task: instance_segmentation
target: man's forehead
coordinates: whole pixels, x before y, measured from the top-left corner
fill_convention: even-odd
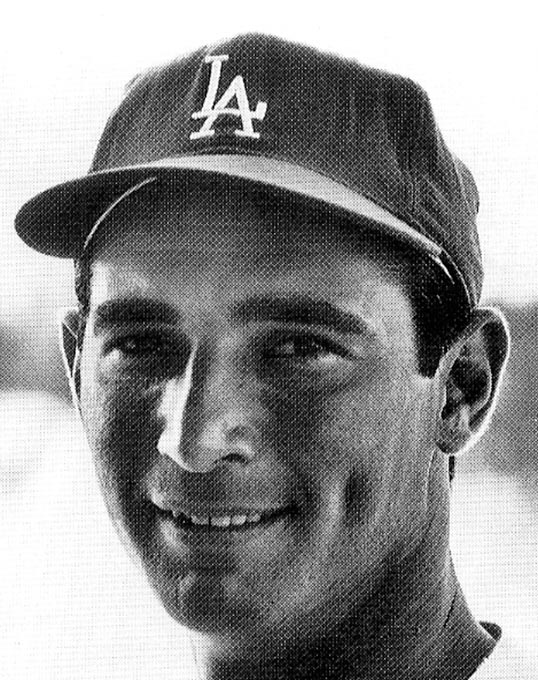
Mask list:
[[[171,196],[166,194],[134,197],[117,208],[101,226],[94,248],[91,299],[93,308],[110,299],[141,298],[165,301],[182,309],[187,315],[228,311],[250,297],[265,301],[301,296],[337,305],[341,309],[362,318],[366,324],[382,326],[387,319],[401,323],[410,316],[409,302],[401,285],[398,258],[369,233],[349,235],[349,226],[329,213],[290,201],[264,200],[259,195],[239,191],[219,192],[202,187],[185,194]]]

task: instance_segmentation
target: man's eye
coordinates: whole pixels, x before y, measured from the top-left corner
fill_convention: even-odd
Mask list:
[[[117,339],[113,344],[113,348],[118,350],[124,355],[128,357],[139,358],[161,355],[169,351],[169,343],[163,338],[157,334],[132,334]]]
[[[346,353],[333,344],[323,339],[309,336],[295,336],[286,338],[279,342],[274,344],[267,352],[268,357],[272,359],[282,360],[311,361],[321,361],[324,363],[333,363],[341,359]]]
[[[189,340],[177,333],[156,329],[140,329],[119,331],[106,340],[103,347],[103,367],[119,375],[136,377],[142,375],[147,378],[158,379],[170,375],[177,375],[183,371],[191,351]]]

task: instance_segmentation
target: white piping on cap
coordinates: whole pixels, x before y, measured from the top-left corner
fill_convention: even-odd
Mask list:
[[[144,186],[153,182],[158,178],[155,177],[148,177],[128,189],[110,204],[107,208],[101,215],[95,223],[84,241],[82,252],[86,251],[87,247],[102,223],[109,215],[117,205],[130,195],[134,193]]]

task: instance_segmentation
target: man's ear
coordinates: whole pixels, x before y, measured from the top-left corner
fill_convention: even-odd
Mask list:
[[[490,308],[479,308],[473,311],[469,324],[454,342],[441,360],[438,371],[441,385],[444,391],[442,407],[438,416],[437,437],[437,445],[444,452],[450,455],[461,453],[472,445],[481,435],[485,429],[493,412],[509,350],[509,337],[507,323],[500,311]]]
[[[80,355],[78,345],[79,317],[79,311],[75,308],[67,308],[59,310],[58,316],[60,336],[60,347],[64,365],[69,383],[73,400],[78,409],[79,403],[79,365]]]

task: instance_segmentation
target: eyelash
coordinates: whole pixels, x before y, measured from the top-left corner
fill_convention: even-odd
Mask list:
[[[173,339],[158,331],[143,331],[129,333],[111,340],[105,350],[119,350],[124,355],[133,359],[154,356],[158,355],[163,356],[179,348],[179,344],[177,340]]]
[[[297,333],[295,334],[288,334],[274,339],[273,343],[267,348],[264,353],[267,358],[278,361],[284,361],[298,359],[306,362],[310,360],[320,359],[320,355],[333,355],[342,358],[349,357],[350,353],[339,345],[328,339],[311,333]],[[287,344],[292,344],[295,352],[278,355],[274,350],[280,348]]]

